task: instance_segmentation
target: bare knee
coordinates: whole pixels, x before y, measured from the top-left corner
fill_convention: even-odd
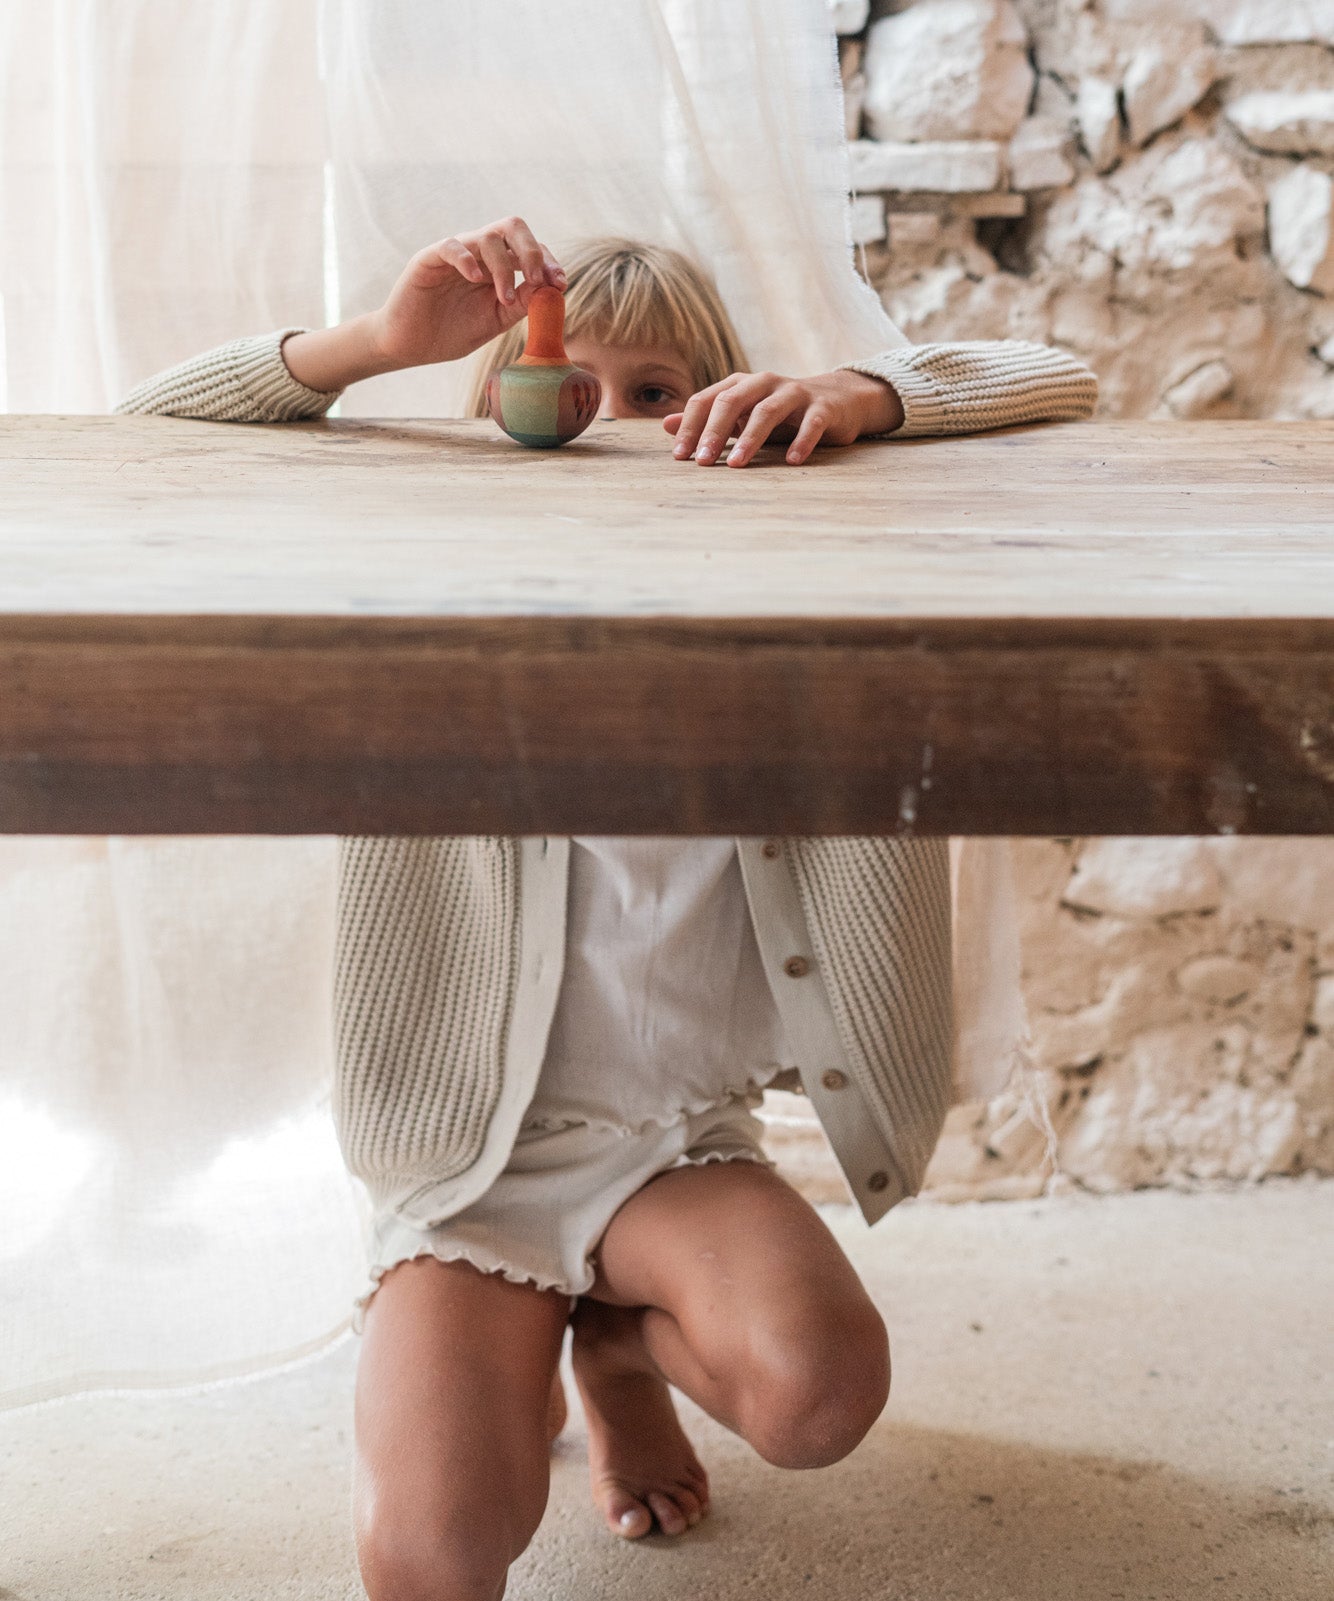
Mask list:
[[[883,1410],[889,1394],[890,1368],[888,1340],[883,1321],[871,1306],[862,1314],[824,1330],[822,1339],[805,1336],[793,1343],[776,1341],[759,1363],[749,1388],[744,1434],[760,1455],[772,1465],[790,1468],[825,1467],[844,1458],[861,1442]]]
[[[358,1564],[369,1601],[499,1601],[504,1594],[509,1566],[517,1552],[512,1553],[491,1532],[475,1528],[426,1534],[418,1530],[371,1525],[357,1530]]]

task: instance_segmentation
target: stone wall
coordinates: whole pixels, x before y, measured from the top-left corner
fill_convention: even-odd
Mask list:
[[[1066,345],[1098,370],[1106,416],[1334,417],[1334,0],[899,0],[836,0],[866,269],[896,321],[914,340],[1019,337]],[[1036,1072],[1032,1085],[953,1112],[927,1181],[942,1199],[1035,1195],[1052,1176],[1097,1190],[1334,1170],[1334,841],[1205,840],[1032,840],[1015,842]],[[770,1095],[771,1147],[810,1195],[833,1199],[846,1194],[802,1097]],[[1034,1109],[1040,1097],[1049,1112],[1054,1151]]]
[[[1039,1194],[1052,1176],[1099,1192],[1162,1183],[1184,1186],[1307,1171],[1334,1173],[1334,840],[1229,839],[1015,840],[1026,997],[1032,1025],[1035,1073],[991,1102],[955,1107],[928,1175],[927,1188],[940,1199],[1015,1198]],[[770,1093],[766,1103],[774,1152],[813,1197],[844,1199],[843,1186],[804,1098]],[[1047,1106],[1053,1148],[1038,1112],[1038,1101]]]
[[[894,318],[913,340],[1010,336],[1059,343],[1085,357],[1101,376],[1103,413],[1116,416],[1334,417],[1334,0],[880,0],[835,6],[841,40],[864,266]]]

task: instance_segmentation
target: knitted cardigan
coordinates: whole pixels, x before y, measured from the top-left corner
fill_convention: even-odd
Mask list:
[[[423,1227],[442,1220],[478,1199],[505,1166],[540,1071],[563,969],[569,840],[555,837],[351,837],[340,840],[335,990],[335,1122],[345,1161],[371,1192],[381,1226],[395,1214]],[[797,1060],[801,1088],[809,1095],[857,1205],[870,1223],[919,1188],[951,1098],[953,1030],[948,842],[885,837],[736,839],[750,912],[770,987]],[[1046,346],[999,340],[901,348],[846,366],[891,382],[902,399],[906,421],[893,437],[959,433],[1044,420],[1079,420],[1092,414],[1097,392],[1095,376],[1077,360]],[[321,417],[338,397],[298,384],[282,361],[284,330],[223,345],[139,384],[115,410],[253,423],[277,423]]]

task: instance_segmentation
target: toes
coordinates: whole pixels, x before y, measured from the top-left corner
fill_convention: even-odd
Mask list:
[[[653,1512],[663,1533],[669,1535],[678,1535],[684,1532],[689,1525],[685,1514],[672,1498],[664,1492],[650,1491],[647,1496],[647,1501]]]
[[[613,1487],[608,1494],[604,1504],[604,1513],[612,1531],[623,1538],[632,1539],[640,1538],[651,1531],[653,1520],[652,1515],[642,1502],[630,1495],[628,1491]]]
[[[703,1511],[700,1500],[692,1490],[683,1486],[678,1486],[672,1490],[672,1497],[681,1511],[690,1527],[694,1527],[702,1519]]]
[[[701,1516],[707,1515],[710,1508],[710,1493],[708,1477],[702,1466],[698,1471],[687,1474],[680,1484],[681,1495],[677,1495],[678,1501],[683,1501],[683,1495],[688,1496],[692,1499]]]

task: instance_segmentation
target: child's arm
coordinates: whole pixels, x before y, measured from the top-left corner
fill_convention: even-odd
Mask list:
[[[818,443],[845,444],[859,438],[956,434],[1042,421],[1075,421],[1091,417],[1097,401],[1097,376],[1078,359],[1052,347],[1020,341],[977,341],[904,347],[846,365],[831,373],[797,381],[772,374],[737,374],[691,397],[684,411],[663,420],[667,431],[676,435],[675,454],[708,464],[717,460],[728,437],[738,437],[727,464],[743,466],[768,438],[791,441],[786,459],[794,465],[806,460]]]
[[[441,241],[414,255],[380,309],[325,330],[286,329],[222,345],[141,383],[114,408],[117,413],[147,413],[229,421],[284,422],[322,416],[350,384],[376,374],[464,357],[524,317],[534,288],[548,282],[564,289],[564,272],[519,217]],[[515,273],[522,271],[525,282],[516,286]]]

